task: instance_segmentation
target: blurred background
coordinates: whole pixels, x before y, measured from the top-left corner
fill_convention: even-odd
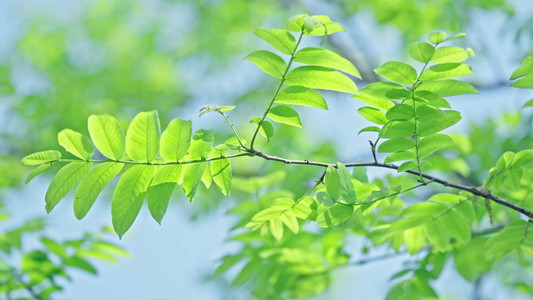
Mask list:
[[[259,196],[256,190],[236,189],[231,198],[223,198],[205,188],[192,206],[177,188],[161,227],[144,208],[129,233],[121,241],[103,228],[111,224],[110,207],[111,189],[106,189],[84,221],[77,221],[72,212],[72,195],[66,197],[49,216],[44,209],[44,196],[54,170],[50,170],[27,185],[22,184],[30,169],[19,164],[20,157],[38,151],[58,148],[56,133],[66,127],[87,134],[87,119],[90,114],[110,114],[116,116],[124,128],[139,111],[158,109],[163,129],[175,117],[193,120],[193,129],[215,129],[218,143],[232,135],[224,120],[215,114],[198,117],[198,109],[207,104],[239,105],[230,115],[238,128],[249,140],[254,128],[247,122],[251,117],[262,114],[278,81],[266,76],[243,57],[257,49],[269,49],[268,45],[253,35],[256,28],[283,27],[289,17],[302,13],[328,15],[348,30],[329,37],[325,45],[350,59],[361,72],[363,80],[354,79],[359,87],[380,80],[371,70],[390,60],[413,62],[405,53],[410,42],[427,40],[427,35],[433,31],[464,32],[469,36],[455,44],[474,49],[477,57],[469,60],[475,75],[465,79],[479,89],[480,95],[454,97],[450,105],[463,114],[463,120],[451,131],[468,135],[474,131],[482,142],[478,150],[487,152],[487,158],[498,157],[515,139],[503,144],[498,142],[505,131],[531,116],[517,113],[532,92],[510,89],[509,77],[533,48],[533,2],[526,0],[407,0],[265,1],[231,0],[180,1],[162,0],[73,1],[59,0],[0,0],[0,186],[0,269],[17,268],[25,253],[41,248],[43,237],[60,242],[92,237],[127,250],[128,256],[115,249],[117,263],[111,263],[115,256],[93,261],[97,275],[74,269],[69,271],[70,279],[58,280],[64,290],[54,293],[54,299],[249,299],[246,289],[230,288],[231,276],[214,278],[213,273],[221,256],[241,249],[227,238],[238,218],[226,212],[237,204]],[[366,136],[356,133],[368,123],[355,112],[362,105],[348,95],[325,93],[330,111],[299,110],[305,130],[278,127],[275,140],[267,145],[261,141],[258,148],[290,158],[320,157],[330,161],[371,160]],[[361,299],[380,299],[386,296],[389,277],[401,267],[401,260],[393,259],[359,267],[347,268],[334,273],[330,288],[314,299],[352,299],[356,293]],[[321,174],[299,174],[292,168],[244,159],[232,161],[236,180],[259,178],[274,188],[290,184],[305,192],[307,182]],[[435,285],[440,294],[451,299],[470,299],[475,287],[459,276],[451,266]],[[489,278],[479,293],[487,299],[528,299],[515,289],[497,284],[499,280]],[[477,176],[489,166],[481,158],[477,158]],[[305,46],[318,46],[320,38],[304,40]],[[348,248],[358,246],[358,240],[349,241]]]

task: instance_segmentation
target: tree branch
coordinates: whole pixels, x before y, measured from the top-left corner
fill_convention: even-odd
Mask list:
[[[530,218],[533,218],[533,212],[512,203],[496,195],[491,194],[491,193],[480,188],[455,183],[413,170],[407,170],[406,172],[432,181],[447,187],[465,191],[477,196],[485,198],[516,211]],[[323,167],[336,167],[336,164],[327,163],[304,160],[292,160],[265,154],[256,150],[252,150],[250,153],[266,160],[277,161],[287,164],[308,165]],[[347,167],[377,167],[398,170],[399,166],[391,164],[372,162],[359,162],[357,163],[349,163],[343,164]]]

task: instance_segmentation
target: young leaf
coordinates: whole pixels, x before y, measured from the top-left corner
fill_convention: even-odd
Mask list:
[[[302,127],[302,125],[298,114],[295,110],[288,106],[284,105],[279,105],[271,108],[267,115],[269,118],[275,122],[289,125],[297,127]]]
[[[423,229],[420,225],[420,227],[416,227],[409,229],[404,232],[404,239],[406,246],[407,249],[410,254],[413,255],[417,253],[421,250],[425,243],[425,238]]]
[[[327,110],[328,108],[327,104],[323,96],[318,92],[312,89],[307,88],[302,86],[290,86],[281,91],[276,97],[275,101],[277,103],[295,105],[299,105],[317,108]]]
[[[442,80],[471,75],[474,75],[470,72],[472,71],[471,67],[465,64],[455,63],[445,63],[441,64],[435,65],[424,71],[420,77],[420,81],[431,80]]]
[[[429,35],[429,41],[434,44],[436,45],[440,43],[445,39],[446,35],[446,33],[444,32],[434,32]]]
[[[383,125],[388,122],[386,115],[382,111],[372,107],[361,107],[358,111],[364,118],[371,122],[375,123],[379,125]]]
[[[84,176],[90,169],[94,163],[88,162],[73,162],[68,164],[61,168],[52,181],[47,191],[45,198],[46,205],[45,207],[48,213],[50,213],[54,207],[58,204],[60,200],[64,198]]]
[[[325,49],[319,48],[310,48],[312,47],[299,50],[295,55],[293,60],[297,62],[318,66],[326,67],[347,73],[361,79],[359,71],[355,67],[350,61],[331,51]]]
[[[438,117],[434,114],[428,115],[426,119],[418,123],[417,132],[418,136],[421,137],[428,136],[450,127],[455,124],[460,120],[461,120],[461,116],[459,112],[451,110],[443,111],[443,117]]]
[[[512,87],[520,88],[531,89],[533,88],[533,73],[531,74],[526,76],[520,79],[519,79],[512,84]]]
[[[431,59],[435,51],[435,47],[427,43],[421,42],[414,42],[416,43],[412,43],[409,47],[409,52],[412,58],[423,63],[428,63]]]
[[[261,129],[260,127],[259,131],[263,137],[267,138],[267,141],[268,143],[273,136],[274,134],[274,128],[272,124],[268,121],[264,120],[261,124]],[[251,120],[250,119],[250,123],[254,123],[258,124],[261,122],[261,118],[260,117],[256,117]]]
[[[202,160],[207,158],[207,154],[210,152],[214,142],[214,135],[212,130],[207,130],[199,129],[194,135],[191,141],[189,151],[190,158],[193,160]]]
[[[133,223],[137,216],[141,208],[149,186],[155,171],[155,166],[147,165],[136,165],[126,171],[122,176],[118,183],[113,195],[111,208],[113,228],[119,237],[120,238],[126,233]]]
[[[159,155],[160,127],[159,118],[156,111],[152,111],[148,112],[141,112],[133,119],[128,129],[126,136],[126,151],[129,157],[135,161],[142,162],[151,162]]]
[[[213,177],[213,180],[222,193],[227,197],[229,197],[231,187],[232,179],[232,174],[230,160],[226,158],[224,159],[220,159],[212,161],[210,167],[211,173]]]
[[[59,151],[55,150],[47,150],[28,155],[23,158],[22,158],[21,162],[23,165],[30,166],[39,165],[56,161],[60,159],[61,158],[61,154]]]
[[[276,78],[282,78],[285,73],[287,66],[284,60],[280,57],[272,52],[262,50],[258,51],[252,53],[244,58],[254,63],[258,67],[266,73]]]
[[[339,175],[340,187],[340,192],[343,199],[345,201],[348,203],[354,203],[358,200],[357,199],[355,191],[354,186],[351,180],[351,175],[347,169],[342,163],[338,162],[337,167]]]
[[[431,61],[437,63],[461,63],[469,58],[468,52],[462,48],[458,47],[441,47],[436,49]]]
[[[417,73],[415,69],[409,65],[401,62],[396,62],[388,62],[381,66],[380,68],[374,69],[374,72],[381,76],[390,80],[398,83],[407,85],[411,85],[415,83],[417,78]]]
[[[107,162],[98,165],[91,169],[81,181],[76,190],[74,198],[74,213],[77,219],[82,220],[90,209],[98,196],[104,188],[121,170],[124,165],[123,163]]]
[[[92,140],[98,150],[105,156],[114,160],[119,160],[123,158],[126,153],[125,146],[125,135],[117,120],[113,117],[109,115],[90,115],[88,121],[88,129]]]
[[[46,163],[39,165],[30,172],[24,182],[26,184],[27,184],[34,178],[38,175],[40,174],[47,169],[53,164],[51,163]]]
[[[366,127],[362,129],[358,132],[358,136],[360,133],[367,132],[380,132],[381,129],[379,127],[375,126],[369,126],[367,127]]]
[[[217,112],[222,113],[230,111],[236,108],[236,106],[231,106],[211,105],[206,105],[201,108],[199,112],[200,112],[199,117],[207,113],[216,111]]]
[[[343,27],[339,24],[335,22],[331,21],[329,17],[325,15],[314,15],[313,18],[318,20],[321,23],[316,25],[315,29],[311,32],[305,34],[316,36],[330,35],[337,32],[346,31],[344,27]]]
[[[192,203],[202,177],[206,169],[210,164],[207,162],[203,162],[199,163],[196,163],[188,165],[185,171],[183,186],[183,189],[188,199]]]
[[[183,158],[189,149],[191,140],[192,128],[192,124],[190,120],[185,121],[180,119],[173,119],[170,123],[164,132],[162,133],[160,142],[161,148],[161,156],[167,161],[172,162],[176,162]]]
[[[338,200],[340,196],[340,182],[339,175],[336,169],[330,166],[328,166],[326,170],[326,174],[324,179],[325,181],[327,194],[334,200]]]
[[[69,152],[79,158],[83,160],[90,160],[92,157],[94,152],[94,148],[91,142],[88,138],[81,134],[75,131],[69,129],[65,129],[58,133],[58,143],[63,147]]]
[[[285,54],[292,55],[296,49],[296,42],[294,38],[287,30],[275,29],[257,29],[254,34],[268,43],[273,47],[279,51]]]
[[[442,40],[442,42],[446,42],[452,40],[462,38],[468,36],[464,33],[459,33]]]
[[[314,66],[302,66],[294,69],[285,77],[285,84],[293,86],[297,85],[315,89],[321,89],[350,93],[354,94],[357,90],[355,83],[349,78],[342,74],[330,68]]]
[[[160,167],[153,178],[147,191],[147,201],[148,207],[153,218],[160,224],[167,210],[170,198],[175,187],[180,177],[183,165],[169,165]]]
[[[426,81],[421,83],[417,89],[417,91],[428,91],[436,94],[442,97],[446,97],[451,96],[467,94],[478,94],[477,90],[469,84],[465,82],[454,80],[444,80],[440,81]]]
[[[209,165],[205,170],[203,174],[202,175],[201,181],[205,186],[208,190],[209,189],[212,183],[212,177]]]

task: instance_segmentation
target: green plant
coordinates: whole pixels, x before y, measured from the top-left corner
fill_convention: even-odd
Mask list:
[[[446,259],[453,253],[458,269],[467,280],[476,280],[496,262],[515,254],[523,265],[529,264],[533,255],[533,235],[529,232],[533,214],[528,193],[531,188],[533,151],[531,142],[503,154],[489,171],[482,185],[469,185],[455,182],[426,172],[444,168],[445,153],[462,144],[463,138],[441,133],[461,120],[461,113],[452,109],[446,97],[477,93],[475,87],[453,78],[471,75],[471,68],[463,62],[474,55],[472,50],[443,44],[465,36],[461,33],[447,38],[444,32],[431,33],[428,42],[415,42],[409,48],[409,55],[419,63],[415,67],[402,62],[387,62],[374,71],[391,82],[374,82],[358,90],[350,76],[360,77],[358,70],[346,59],[332,51],[317,47],[299,48],[304,36],[322,36],[322,45],[328,36],[345,29],[325,16],[298,15],[290,19],[286,29],[259,29],[254,33],[286,57],[264,50],[251,53],[245,58],[273,77],[279,79],[279,83],[263,114],[249,120],[255,127],[248,144],[226,114],[237,107],[209,105],[202,108],[199,115],[215,111],[226,120],[234,136],[216,145],[213,131],[200,129],[193,134],[191,121],[173,119],[162,133],[157,111],[141,112],[131,122],[125,135],[117,119],[108,115],[93,115],[87,120],[90,138],[67,128],[58,134],[58,143],[77,158],[64,159],[59,151],[49,150],[31,154],[22,159],[22,164],[37,166],[28,177],[27,182],[54,164],[65,163],[51,183],[45,198],[48,213],[77,185],[74,197],[74,213],[81,220],[88,212],[99,194],[112,179],[122,175],[113,193],[111,212],[114,230],[121,239],[135,221],[145,199],[153,219],[161,223],[176,185],[181,185],[187,198],[192,203],[202,185],[209,189],[213,182],[224,196],[229,196],[231,190],[256,191],[271,184],[273,190],[261,194],[257,202],[245,201],[231,211],[241,217],[232,240],[242,243],[242,252],[224,257],[216,274],[221,274],[239,262],[245,264],[232,285],[242,285],[251,280],[253,294],[259,298],[304,298],[323,291],[329,284],[331,271],[341,267],[365,262],[353,261],[343,247],[345,236],[349,234],[365,236],[365,251],[383,244],[401,253],[403,245],[409,254],[425,253],[424,258],[397,274],[392,280],[402,279],[389,293],[389,299],[420,299],[437,296],[431,285],[431,280],[438,278]],[[298,105],[327,110],[327,101],[316,89],[353,94],[356,99],[368,105],[359,109],[360,115],[376,125],[360,129],[359,133],[374,134],[370,145],[373,162],[323,162],[313,159],[296,160],[267,154],[258,147],[260,135],[268,142],[275,139],[275,127],[270,121],[294,127],[303,127],[298,112],[291,106]],[[304,165],[320,170],[313,185],[301,194],[299,186],[278,188],[272,184],[284,179],[275,173],[249,179],[233,178],[231,160],[246,158],[278,162],[288,165]],[[533,55],[512,76],[516,88],[533,88]],[[384,168],[400,172],[369,181],[366,168]],[[93,143],[105,158],[95,160]],[[303,225],[310,222],[318,224],[322,229],[308,229]],[[474,253],[478,254],[486,248],[478,260],[467,259]],[[449,165],[448,173],[465,171]],[[515,193],[525,194],[523,201],[516,201]],[[499,226],[487,229],[487,221]],[[377,157],[382,153],[387,155],[382,162]],[[474,264],[471,268],[463,268],[466,263]],[[421,190],[431,195],[427,197],[420,194]],[[294,175],[300,181],[304,175]]]

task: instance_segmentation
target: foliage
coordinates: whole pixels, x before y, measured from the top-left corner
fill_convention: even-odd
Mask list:
[[[441,132],[459,121],[460,113],[451,109],[451,96],[477,92],[472,86],[452,78],[470,74],[471,68],[463,62],[474,52],[450,44],[441,32],[429,35],[429,43],[415,42],[407,50],[416,63],[389,62],[376,69],[376,73],[395,82],[373,82],[358,90],[352,78],[372,78],[338,53],[321,47],[337,40],[325,37],[344,28],[322,16],[297,16],[289,22],[287,29],[259,29],[254,34],[273,47],[251,53],[246,58],[280,83],[264,114],[247,116],[246,103],[236,102],[234,106],[208,105],[199,113],[217,112],[229,123],[233,137],[222,129],[192,131],[192,122],[171,118],[192,92],[178,82],[187,81],[169,65],[200,51],[222,60],[251,47],[242,41],[270,12],[270,6],[250,1],[227,1],[209,9],[210,3],[194,3],[201,23],[181,32],[188,46],[159,52],[155,45],[164,33],[161,28],[150,28],[137,35],[123,22],[143,10],[122,0],[109,5],[100,0],[83,19],[84,31],[108,57],[105,68],[99,63],[80,66],[69,62],[72,30],[35,25],[20,44],[21,54],[51,81],[55,92],[32,95],[17,103],[15,108],[40,131],[27,132],[19,146],[28,154],[36,145],[54,149],[52,136],[65,127],[58,135],[58,141],[65,151],[53,150],[26,157],[22,162],[36,167],[26,182],[43,172],[57,173],[45,197],[48,212],[74,189],[74,215],[82,220],[106,185],[116,177],[121,177],[112,197],[111,212],[115,230],[121,237],[131,226],[146,198],[151,216],[161,224],[177,183],[195,207],[214,208],[220,196],[230,196],[238,204],[230,211],[239,218],[230,240],[243,248],[223,258],[216,275],[229,274],[234,286],[245,285],[258,299],[303,298],[322,292],[332,283],[331,274],[339,268],[359,264],[355,257],[376,258],[375,248],[416,254],[393,279],[389,299],[438,297],[432,285],[447,261],[454,259],[458,272],[471,282],[511,261],[523,270],[531,258],[527,224],[511,208],[482,200],[497,195],[526,210],[533,209],[529,196],[531,174],[528,154],[533,144],[525,138],[520,140],[499,136],[496,121],[484,127],[474,127],[470,135],[462,136]],[[315,89],[344,92],[366,104],[358,113],[376,126],[353,129],[372,137],[373,163],[336,163],[340,155],[329,145],[301,139],[297,128],[308,125],[297,105],[327,110],[329,94]],[[454,1],[437,1],[423,5],[410,1],[400,1],[395,5],[379,5],[378,1],[360,1],[358,5],[343,0],[344,8],[372,8],[380,22],[396,24],[410,42],[438,27],[460,32],[468,20],[468,13],[457,15]],[[436,186],[443,183],[426,176],[426,171],[469,186],[465,193]],[[515,87],[527,87],[528,59],[512,77]],[[465,8],[478,7],[485,9],[504,7],[506,1],[468,1]],[[232,108],[244,125],[246,116],[254,129],[251,134],[242,126],[234,127],[227,114]],[[365,243],[361,253],[351,253],[346,245],[352,236],[360,236]],[[376,178],[366,167],[399,169],[402,173]],[[532,291],[526,276],[522,283],[502,278],[505,284]],[[300,49],[300,37],[306,46],[314,41],[311,35],[320,35],[315,46]],[[143,111],[129,125],[123,121],[139,110]],[[31,50],[37,45],[48,49],[46,56]],[[53,99],[71,99],[71,105],[65,105]],[[531,124],[531,119],[522,118],[519,124]],[[5,169],[16,169],[12,159]],[[290,160],[281,157],[297,157],[309,160]],[[263,94],[250,94],[255,102]],[[77,82],[65,82],[65,78],[78,78]],[[113,21],[120,10],[122,21]],[[478,154],[481,166],[471,159]],[[85,119],[94,112],[86,129]],[[102,94],[102,82],[110,83]],[[498,226],[487,229],[489,220]],[[496,156],[510,150],[499,161]],[[490,246],[491,257],[483,251]]]
[[[54,292],[62,290],[64,285],[60,279],[71,280],[71,273],[74,268],[91,274],[97,274],[97,270],[91,262],[95,259],[117,262],[117,257],[128,255],[124,250],[110,242],[101,234],[87,234],[78,239],[59,242],[41,234],[39,243],[30,250],[23,246],[22,240],[43,231],[45,223],[40,218],[28,222],[21,226],[0,233],[0,295],[4,295],[9,299],[50,299]],[[8,216],[2,207],[0,207],[1,217],[0,223],[7,223]]]

